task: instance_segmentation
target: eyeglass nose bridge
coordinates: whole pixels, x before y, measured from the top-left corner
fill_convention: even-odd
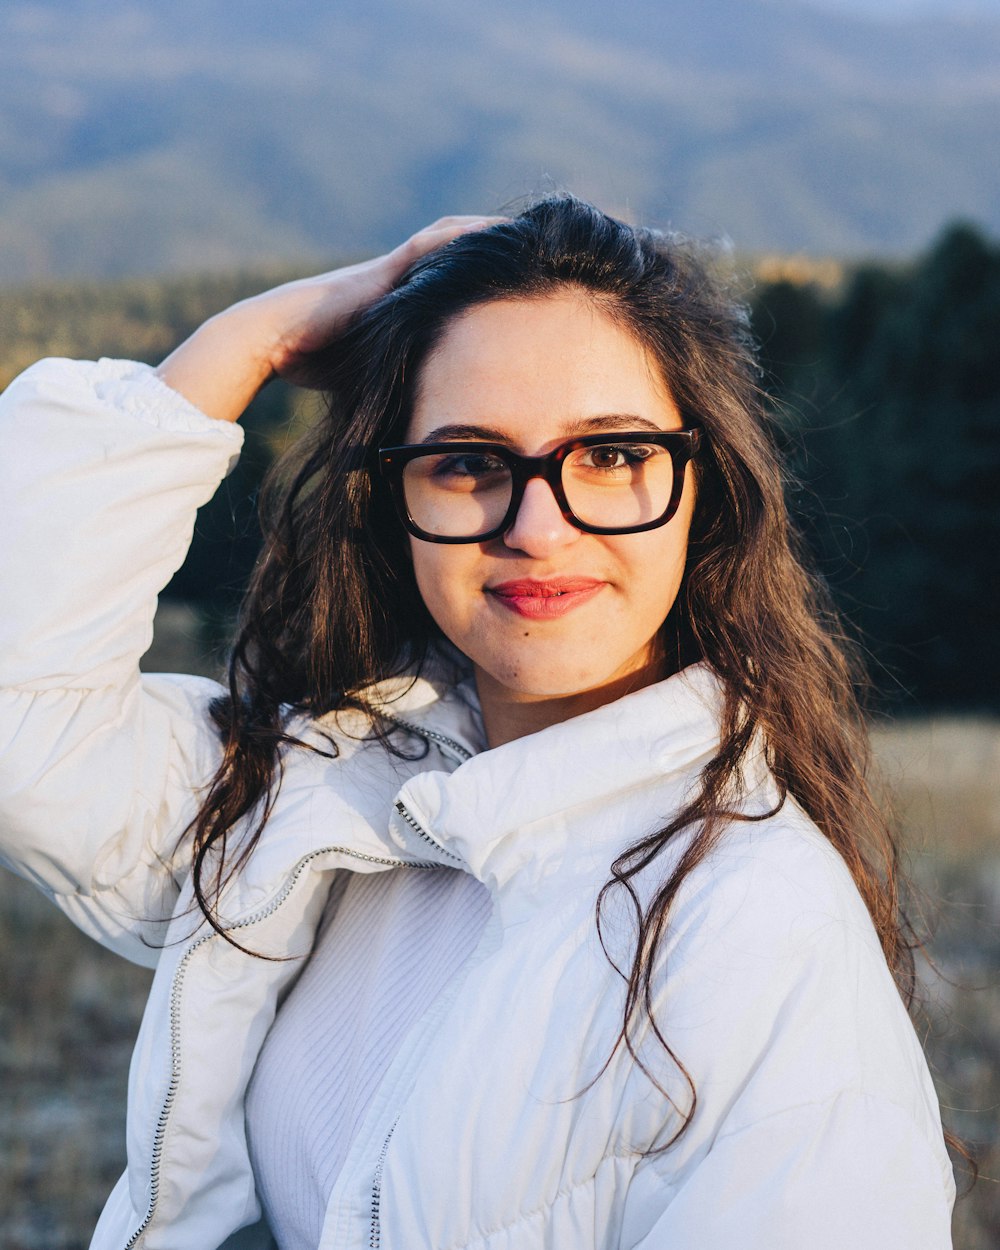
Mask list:
[[[505,517],[498,528],[503,535],[508,534],[517,521],[527,485],[531,480],[540,479],[547,483],[564,520],[576,529],[581,528],[569,505],[562,483],[562,465],[570,445],[563,444],[548,453],[537,456],[527,456],[507,449],[504,458],[509,466],[511,474],[511,497]]]

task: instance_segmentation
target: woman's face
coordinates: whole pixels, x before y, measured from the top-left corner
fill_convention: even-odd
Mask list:
[[[689,468],[679,509],[667,525],[642,533],[606,536],[584,533],[565,520],[547,483],[539,477],[528,481],[514,525],[501,538],[449,546],[411,538],[413,566],[421,596],[440,629],[473,663],[488,730],[495,703],[562,705],[550,722],[598,706],[664,675],[656,636],[677,595],[683,573],[694,497],[693,475]],[[454,320],[422,368],[407,443],[476,439],[505,444],[524,455],[539,455],[578,435],[641,429],[682,429],[682,417],[648,352],[582,292],[571,290],[539,299],[499,301],[480,306]]]

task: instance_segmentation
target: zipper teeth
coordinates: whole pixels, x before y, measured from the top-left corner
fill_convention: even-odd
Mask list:
[[[150,1197],[145,1218],[126,1243],[125,1250],[133,1250],[152,1220],[158,1202],[160,1165],[166,1128],[179,1083],[179,1001],[187,966],[192,956],[199,947],[218,935],[213,932],[202,937],[189,948],[174,974],[169,1015],[171,1035],[171,1077],[155,1130],[150,1167]],[[435,865],[368,855],[341,847],[327,847],[313,852],[299,861],[281,894],[268,906],[233,927],[234,931],[258,923],[272,914],[285,900],[307,864],[315,857],[332,852],[339,852],[363,861],[393,867],[410,867],[431,870]],[[450,748],[464,761],[472,758],[472,753],[458,742],[441,733],[418,726],[395,716],[387,716],[401,727],[425,739]],[[418,823],[401,802],[397,802],[396,807],[399,813],[421,838],[456,862],[461,863],[461,859],[443,847]],[[392,1129],[379,1157],[373,1198],[372,1246],[379,1246],[378,1206],[382,1168]]]
[[[472,752],[453,739],[436,731],[427,729],[387,713],[388,718],[401,727],[426,740],[433,741],[450,748],[465,762],[472,758]],[[418,835],[422,839],[456,863],[463,864],[461,857],[450,851],[439,843],[413,816],[401,801],[397,801],[395,805],[397,812]]]
[[[150,1163],[150,1199],[144,1219],[126,1243],[125,1250],[133,1250],[153,1219],[159,1196],[160,1166],[166,1129],[179,1084],[180,1072],[179,1011],[181,991],[188,964],[196,951],[203,945],[219,935],[213,931],[194,942],[182,958],[173,978],[169,1015],[171,1039],[171,1077],[155,1130]],[[233,926],[231,932],[257,923],[271,915],[282,905],[310,861],[319,856],[330,853],[341,853],[363,861],[393,867],[410,867],[420,869],[432,869],[436,865],[369,855],[342,847],[332,846],[313,851],[298,862],[283,890],[268,906]],[[383,1152],[389,1146],[386,1140]]]
[[[171,1040],[171,1077],[155,1130],[150,1169],[150,1198],[145,1217],[126,1244],[126,1250],[132,1250],[151,1222],[159,1198],[159,1176],[162,1148],[168,1119],[176,1093],[179,1079],[179,1008],[180,992],[188,963],[196,950],[211,938],[212,934],[204,936],[192,945],[184,955],[175,973],[172,986],[169,1017]]]
[[[385,1162],[390,1141],[398,1121],[398,1116],[390,1128],[384,1141],[377,1160],[373,1178],[371,1208],[371,1220],[369,1246],[371,1250],[379,1250],[381,1243],[381,1225],[380,1221],[381,1201],[381,1188]]]
[[[395,807],[398,813],[417,834],[437,850],[458,864],[465,864],[460,857],[443,846],[428,832],[424,829],[406,807],[402,800],[396,800]]]
[[[389,713],[383,713],[389,719],[401,727],[427,740],[436,742],[449,747],[464,761],[472,758],[473,753],[461,744],[441,733],[421,727]]]

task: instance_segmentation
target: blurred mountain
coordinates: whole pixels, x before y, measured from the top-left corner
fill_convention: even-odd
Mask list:
[[[726,234],[741,248],[847,255],[912,252],[956,214],[1000,230],[1000,18],[972,8],[961,15],[871,16],[821,0],[636,0],[615,7],[600,0],[274,0],[6,0],[0,12],[0,280],[192,270],[370,251],[442,212],[487,211],[523,195],[565,186],[623,214],[704,234]]]

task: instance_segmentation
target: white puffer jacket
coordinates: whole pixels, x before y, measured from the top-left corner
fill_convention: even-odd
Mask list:
[[[414,871],[429,863],[463,867],[489,886],[495,909],[475,954],[414,1028],[387,1073],[335,1186],[321,1243],[325,1249],[446,1250],[945,1250],[954,1190],[930,1076],[861,901],[841,860],[792,802],[766,821],[737,824],[686,883],[672,915],[655,984],[657,1019],[698,1092],[690,1127],[666,1150],[691,1099],[684,1075],[647,1033],[636,1042],[667,1098],[619,1047],[603,1075],[620,1023],[624,989],[596,938],[593,905],[616,854],[674,813],[716,745],[717,684],[700,666],[582,717],[486,752],[474,700],[436,675],[381,691],[391,713],[428,741],[429,754],[409,764],[364,741],[361,723],[302,728],[336,736],[339,758],[292,750],[266,834],[222,904],[241,942],[264,955],[305,955],[336,871]],[[16,380],[0,402],[0,587],[0,850],[94,938],[157,970],[129,1079],[128,1172],[112,1196],[92,1243],[101,1250],[211,1250],[260,1217],[245,1141],[243,1096],[265,1033],[302,959],[254,959],[199,925],[191,903],[186,847],[177,844],[218,757],[204,710],[216,687],[197,678],[139,677],[136,661],[149,643],[156,594],[185,555],[196,508],[210,496],[240,446],[240,430],[201,416],[139,365],[46,362]],[[759,757],[746,768],[747,811],[768,810],[774,785]],[[630,909],[612,905],[605,939],[619,964],[629,956]],[[653,867],[661,879],[682,849],[680,842]]]

